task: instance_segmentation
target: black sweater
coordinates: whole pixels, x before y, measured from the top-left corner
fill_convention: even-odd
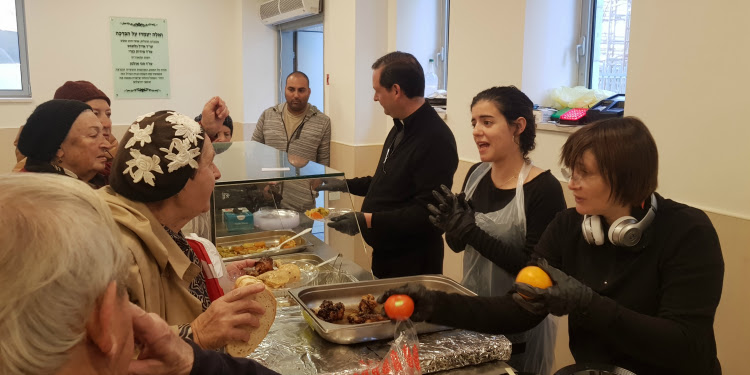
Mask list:
[[[547,258],[551,264],[591,287],[596,293],[585,311],[569,315],[570,349],[577,362],[608,363],[626,368],[639,375],[696,374],[722,374],[716,354],[713,324],[722,289],[724,265],[718,237],[708,217],[699,210],[658,196],[657,216],[636,248],[616,247],[608,242],[602,246],[588,245],[583,238],[580,229],[582,216],[572,209],[561,212],[549,226],[535,249],[535,255]],[[512,301],[510,294],[501,297],[475,298],[440,293],[431,322],[484,332],[511,333],[525,330],[541,321],[542,317],[529,314]]]
[[[547,226],[554,218],[556,214],[566,208],[563,192],[559,181],[547,170],[523,185],[524,197],[524,208],[526,219],[526,239],[523,251],[513,247],[507,246],[504,242],[493,237],[475,225],[463,238],[458,238],[450,233],[446,233],[446,239],[451,249],[457,252],[464,250],[466,243],[470,245],[483,256],[514,276],[522,268],[528,264],[533,250]],[[485,213],[497,211],[505,207],[515,196],[515,187],[511,189],[497,189],[492,181],[490,171],[479,182],[470,200],[475,212]],[[479,162],[470,168],[463,185],[464,190],[469,177],[480,164]]]
[[[450,187],[458,164],[458,159],[455,139],[450,129],[430,105],[426,103],[404,120],[402,137],[396,146],[394,142],[402,124],[394,119],[395,125],[388,134],[374,175],[346,180],[351,194],[365,196],[361,211],[372,213],[372,229],[362,228],[363,239],[373,248],[372,272],[379,278],[426,274],[441,274],[444,248],[441,232],[429,222],[427,204],[436,202],[431,192],[443,184]]]
[[[193,348],[194,358],[194,362],[190,374],[192,375],[215,374],[224,374],[231,375],[235,374],[254,375],[279,375],[278,373],[265,367],[253,360],[245,358],[234,358],[227,354],[209,350],[203,350],[196,344],[190,340],[184,340]]]

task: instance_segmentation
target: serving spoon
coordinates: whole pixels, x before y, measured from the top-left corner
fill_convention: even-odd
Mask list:
[[[290,241],[296,238],[308,233],[312,231],[312,228],[307,228],[294,236],[278,244],[278,245],[268,249],[268,251],[280,250],[281,246]]]

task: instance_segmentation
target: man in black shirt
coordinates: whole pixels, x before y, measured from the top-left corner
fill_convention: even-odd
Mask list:
[[[441,231],[429,222],[427,204],[436,202],[431,192],[443,184],[450,187],[458,164],[457,149],[455,139],[450,129],[423,97],[425,84],[423,69],[414,56],[401,52],[392,52],[378,59],[373,65],[373,87],[375,91],[374,100],[380,103],[385,113],[394,119],[394,126],[387,136],[375,174],[371,176],[349,179],[345,181],[350,193],[365,197],[361,212],[341,216],[333,219],[328,226],[351,235],[356,234],[361,227],[363,238],[373,249],[372,269],[375,276],[381,278],[425,274],[442,274],[444,248]],[[326,180],[319,190],[346,190],[346,186],[339,180]]]

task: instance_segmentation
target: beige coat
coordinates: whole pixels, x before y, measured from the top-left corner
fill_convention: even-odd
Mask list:
[[[129,252],[131,259],[128,275],[127,286],[131,301],[147,311],[155,313],[174,326],[192,322],[202,311],[201,302],[188,291],[189,284],[201,271],[200,267],[192,263],[157,220],[145,204],[132,201],[116,193],[107,186],[96,191],[108,204],[121,232],[123,245]]]

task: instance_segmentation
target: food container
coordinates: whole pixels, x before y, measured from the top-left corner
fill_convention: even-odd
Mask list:
[[[326,264],[320,267],[316,267],[319,264],[324,260],[315,254],[307,253],[295,253],[285,255],[273,256],[272,259],[281,263],[290,263],[298,265],[301,271],[301,280],[291,285],[274,289],[268,289],[277,297],[286,297],[290,289],[306,286],[319,285],[324,285],[338,283],[347,283],[359,281],[353,275],[336,269],[333,264]],[[306,266],[315,268],[316,269],[306,270]]]
[[[254,242],[265,242],[267,249],[277,245],[281,242],[280,237],[287,236],[291,237],[298,234],[291,230],[273,230],[269,231],[223,237],[217,241],[217,247],[220,246],[230,247]],[[290,248],[284,248],[272,251],[268,250],[250,254],[222,258],[224,262],[230,262],[245,259],[249,259],[287,254],[303,251],[311,244],[304,239],[304,235],[294,239],[297,245]]]
[[[262,230],[268,230],[291,229],[299,226],[300,220],[299,213],[295,211],[284,209],[273,209],[263,208],[254,213],[253,212],[254,224],[255,226]]]
[[[233,209],[223,209],[222,214],[223,220],[228,232],[233,233],[246,233],[254,229],[253,216],[245,206]]]
[[[359,324],[339,324],[329,323],[317,317],[314,312],[324,300],[330,300],[335,303],[341,302],[346,306],[356,306],[364,295],[371,294],[377,298],[386,291],[403,285],[407,283],[415,283],[420,284],[432,290],[469,295],[475,294],[451,279],[441,275],[422,275],[414,276],[348,283],[304,287],[290,290],[290,295],[302,308],[302,314],[309,326],[322,337],[331,342],[341,344],[351,344],[384,339],[392,339],[396,323],[389,321]],[[448,327],[421,322],[414,325],[419,334],[449,329]]]

